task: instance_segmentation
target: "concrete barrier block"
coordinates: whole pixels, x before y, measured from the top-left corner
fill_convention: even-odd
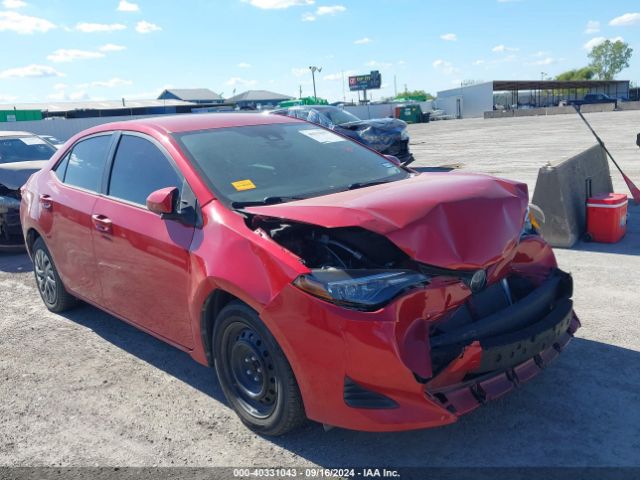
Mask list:
[[[518,109],[514,111],[514,116],[519,117],[526,117],[539,115],[540,114],[537,110],[539,109]]]
[[[485,111],[484,114],[484,118],[486,119],[499,118],[509,118],[514,116],[513,110],[495,110],[493,111]]]
[[[618,109],[623,110],[640,110],[640,101],[630,101],[626,102],[618,102]]]
[[[542,235],[552,246],[568,248],[574,245],[585,232],[586,226],[587,179],[591,179],[591,193],[594,195],[602,193],[611,193],[613,189],[608,162],[605,152],[598,144],[566,160],[540,168],[537,179],[532,202],[543,210],[546,218],[545,224],[541,228]]]
[[[598,104],[585,104],[580,107],[580,111],[583,113],[588,113],[605,112],[614,111],[615,107],[615,103],[602,103]]]
[[[550,107],[546,109],[546,114],[548,115],[569,114],[575,114],[575,111],[573,107],[569,106],[561,106],[557,107]]]

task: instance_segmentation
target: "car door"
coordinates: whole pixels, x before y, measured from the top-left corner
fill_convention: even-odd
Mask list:
[[[40,192],[41,217],[40,223],[44,231],[46,242],[53,256],[59,273],[66,287],[74,293],[89,301],[100,304],[101,290],[97,272],[92,241],[94,227],[91,217],[94,205],[102,188],[106,162],[112,145],[113,136],[111,132],[92,136],[78,141],[69,152],[54,168]]]
[[[106,194],[95,202],[92,213],[96,226],[93,233],[98,273],[106,306],[114,313],[169,340],[188,348],[193,346],[189,314],[189,302],[190,245],[195,228],[175,220],[164,219],[146,209],[146,198],[152,191],[168,187],[177,187],[183,196],[188,197],[191,191],[168,153],[152,138],[140,134],[124,133],[120,136],[110,167],[110,174]]]

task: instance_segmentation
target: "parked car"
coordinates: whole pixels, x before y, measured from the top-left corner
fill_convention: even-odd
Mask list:
[[[61,148],[64,143],[65,142],[61,140],[54,136],[50,135],[40,135],[40,137],[44,139],[51,144],[57,149]]]
[[[40,294],[48,310],[61,313],[82,299],[190,354],[196,361],[215,368],[223,393],[244,423],[261,434],[282,435],[309,419],[328,425],[371,431],[405,430],[445,425],[535,376],[562,351],[580,324],[572,309],[572,278],[558,268],[551,248],[536,232],[536,218],[528,212],[527,185],[475,173],[416,173],[359,144],[322,127],[286,116],[254,114],[201,114],[150,118],[100,125],[74,136],[24,187],[21,210],[22,225]]]
[[[409,135],[407,131],[407,123],[402,120],[390,118],[385,118],[366,120],[362,120],[351,113],[338,107],[318,105],[305,105],[273,110],[271,114],[285,115],[309,121],[333,130],[340,134],[351,138],[381,153],[394,156],[405,166],[413,162],[414,158],[409,149]]]
[[[583,99],[579,100],[569,100],[567,103],[570,105],[578,105],[578,106],[586,104],[612,103],[614,103],[616,108],[618,100],[615,98],[605,94],[597,93],[590,93],[585,95]]]
[[[0,131],[0,252],[24,250],[24,241],[19,219],[20,195],[20,188],[27,180],[29,176],[44,166],[55,150],[52,146],[40,137],[29,132],[7,131]]]

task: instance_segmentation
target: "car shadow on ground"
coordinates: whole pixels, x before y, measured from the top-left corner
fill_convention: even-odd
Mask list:
[[[31,272],[33,269],[33,265],[29,256],[25,253],[4,253],[0,252],[0,272],[14,273]]]
[[[60,315],[78,324],[90,329],[105,340],[174,377],[186,383],[218,401],[225,402],[223,394],[216,379],[213,370],[197,363],[186,353],[101,310],[82,302],[79,306]]]
[[[397,466],[583,466],[588,465],[625,466],[638,464],[637,452],[640,447],[640,412],[637,407],[640,403],[640,352],[594,341],[577,338],[569,344],[566,351],[547,369],[530,382],[510,394],[479,409],[452,425],[435,429],[393,433],[373,433],[349,431],[338,428],[325,432],[320,425],[313,423],[287,436],[267,439],[277,445],[312,462],[326,467],[388,465]],[[113,317],[90,306],[84,305],[63,315],[69,319],[92,330],[104,339],[221,402],[226,403],[212,370],[196,363],[188,355]]]

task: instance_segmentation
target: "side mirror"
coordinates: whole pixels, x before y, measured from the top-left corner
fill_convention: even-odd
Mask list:
[[[637,146],[640,147],[640,133],[638,133],[636,143]]]
[[[146,205],[148,210],[161,216],[173,214],[175,211],[175,207],[178,190],[176,187],[167,187],[153,192],[146,198]]]
[[[384,156],[385,158],[393,163],[398,166],[401,166],[401,163],[399,159],[395,156],[391,155],[387,155],[385,154]]]

